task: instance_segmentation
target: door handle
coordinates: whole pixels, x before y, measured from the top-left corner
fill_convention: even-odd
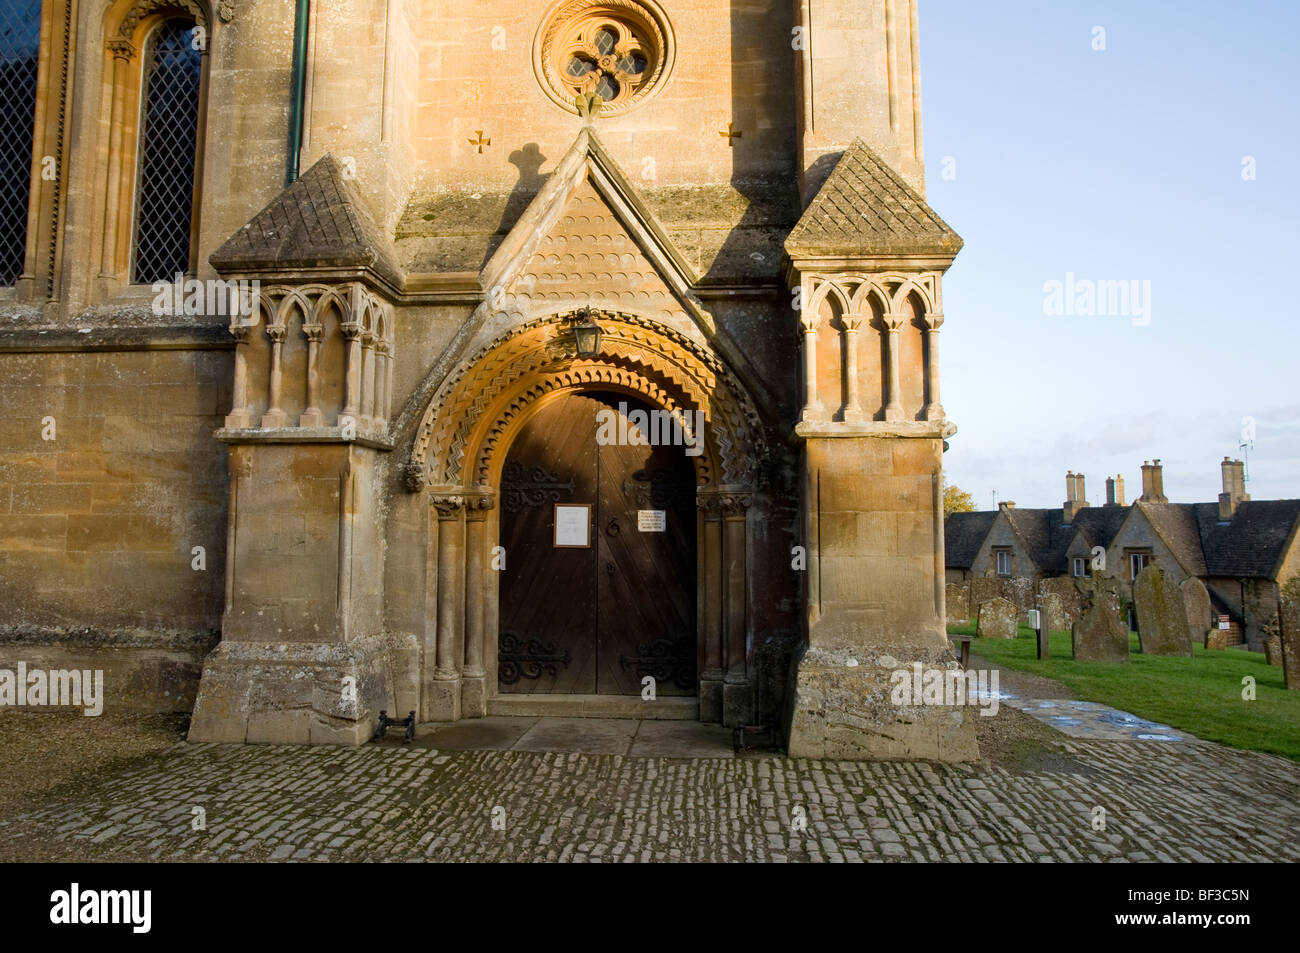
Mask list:
[[[607,536],[614,537],[619,536],[621,532],[621,527],[617,519],[615,518],[609,521],[606,528],[606,532]]]
[[[612,576],[615,574],[616,568],[613,562],[607,561],[605,567],[607,575]]]

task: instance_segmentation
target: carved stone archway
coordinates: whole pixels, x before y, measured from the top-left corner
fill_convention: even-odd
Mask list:
[[[486,715],[495,687],[497,592],[490,556],[500,533],[495,505],[507,449],[528,418],[544,404],[564,394],[592,390],[615,390],[639,397],[660,410],[703,413],[703,448],[696,460],[699,635],[705,656],[700,681],[701,720],[731,725],[747,723],[753,708],[747,602],[747,515],[763,449],[762,427],[753,403],[727,367],[706,347],[646,317],[627,313],[591,312],[603,332],[597,353],[579,357],[572,330],[578,317],[572,312],[542,317],[509,331],[460,364],[435,392],[417,429],[406,471],[407,490],[426,494],[430,504],[425,636],[422,645],[421,707],[424,720],[449,720]]]

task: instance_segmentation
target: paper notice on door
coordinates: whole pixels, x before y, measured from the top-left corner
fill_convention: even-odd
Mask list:
[[[590,504],[554,504],[554,546],[558,548],[590,548],[589,528],[590,524]]]
[[[638,510],[638,531],[643,532],[666,532],[666,511],[660,510]]]

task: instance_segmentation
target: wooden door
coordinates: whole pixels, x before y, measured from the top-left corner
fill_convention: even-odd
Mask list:
[[[693,465],[680,446],[597,445],[598,411],[648,409],[637,400],[618,394],[588,393],[566,396],[544,407],[524,426],[508,453],[501,484],[501,544],[506,549],[506,566],[500,581],[499,688],[500,692],[641,694],[643,677],[653,676],[658,694],[696,693],[695,580],[695,485]],[[590,548],[558,549],[553,543],[555,503],[591,504]]]

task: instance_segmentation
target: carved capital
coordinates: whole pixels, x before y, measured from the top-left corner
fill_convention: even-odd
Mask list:
[[[495,505],[495,498],[493,493],[489,490],[484,492],[473,494],[468,494],[464,497],[467,519],[472,521],[477,520],[484,520]]]
[[[286,327],[278,325],[268,325],[266,328],[266,333],[269,339],[275,343],[279,343],[283,341],[286,334]]]
[[[428,501],[438,512],[439,519],[451,519],[455,517],[465,504],[465,497],[461,495],[431,494]]]
[[[816,314],[805,311],[801,313],[799,321],[802,334],[815,334],[817,331],[818,323]]]
[[[234,323],[229,326],[229,332],[238,345],[244,345],[248,343],[252,326],[241,323]]]
[[[114,58],[118,60],[129,61],[134,57],[136,50],[135,46],[130,40],[119,37],[114,37],[107,41],[107,48]]]
[[[925,324],[928,330],[934,331],[938,331],[944,322],[944,315],[941,313],[926,313],[923,318]]]
[[[729,492],[701,494],[697,497],[697,508],[708,514],[718,514],[729,519],[743,518],[752,501],[752,494],[748,491]]]
[[[908,316],[902,313],[887,313],[882,316],[882,322],[887,330],[894,332],[898,331],[906,321]]]
[[[308,340],[312,342],[318,342],[322,339],[323,331],[323,325],[319,324],[310,324],[304,323],[302,326],[303,333]]]
[[[345,322],[340,324],[340,331],[344,338],[350,341],[355,340],[361,337],[364,331],[363,327],[360,323],[350,322]]]
[[[868,316],[861,313],[845,314],[842,319],[846,332],[855,333],[861,330],[863,324],[867,322]]]

